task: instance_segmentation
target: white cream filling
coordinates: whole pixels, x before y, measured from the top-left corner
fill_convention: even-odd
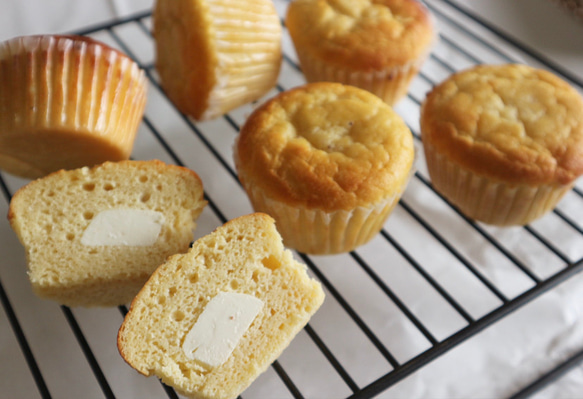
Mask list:
[[[222,292],[211,299],[192,328],[185,337],[182,347],[185,354],[189,359],[198,361],[209,367],[216,367],[226,362],[234,349],[257,315],[263,307],[263,301],[251,295],[231,292]]]
[[[155,243],[160,233],[164,220],[164,215],[160,212],[149,210],[125,209],[113,209],[100,212],[94,217],[89,225],[84,232],[80,242],[84,245],[91,246],[148,246]]]

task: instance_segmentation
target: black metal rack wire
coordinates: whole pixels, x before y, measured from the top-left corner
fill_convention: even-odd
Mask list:
[[[583,209],[583,185],[576,186],[569,195],[569,206],[557,207],[544,221],[511,231],[521,240],[508,244],[507,232],[474,223],[465,217],[433,190],[424,165],[420,162],[408,191],[374,243],[348,254],[334,257],[319,257],[297,254],[327,291],[328,308],[320,311],[302,333],[303,354],[308,355],[315,351],[332,377],[315,376],[328,385],[317,391],[306,391],[306,379],[293,357],[284,355],[272,365],[269,380],[259,380],[257,384],[284,386],[287,398],[321,397],[334,383],[340,386],[331,397],[370,398],[383,392],[437,358],[583,270],[583,253],[565,249],[564,241],[583,249],[583,219],[572,209]],[[158,158],[195,169],[203,179],[208,207],[201,217],[208,230],[250,209],[240,188],[230,155],[232,142],[252,105],[232,112],[215,122],[195,123],[172,108],[159,84],[153,61],[150,13],[144,13],[74,33],[93,36],[122,50],[136,60],[146,72],[150,83],[150,104],[144,117],[134,158]],[[417,121],[420,104],[426,91],[449,74],[474,64],[524,61],[551,70],[581,90],[583,81],[535,51],[523,45],[450,0],[426,1],[437,20],[440,30],[440,41],[412,86],[408,96],[396,108],[408,123],[420,147]],[[32,324],[21,320],[28,306],[39,306],[33,301],[20,305],[20,295],[11,295],[8,288],[13,278],[5,270],[17,266],[3,261],[0,270],[0,302],[39,395],[44,398],[59,396],[59,387],[55,388],[37,344],[30,340]],[[125,397],[118,387],[128,382],[118,382],[109,369],[110,360],[104,359],[91,329],[92,312],[60,306],[60,310],[102,394],[108,398]],[[340,332],[328,325],[324,312],[337,314],[343,321],[342,327],[356,332],[360,339],[354,346],[356,350],[367,349],[372,358],[354,365],[338,349]],[[583,361],[583,348],[515,394],[514,398],[527,397]],[[285,49],[281,78],[273,94],[303,83],[300,67],[288,42]],[[391,343],[390,327],[379,324],[384,317],[398,317],[412,339]],[[6,208],[13,193],[24,182],[2,174],[0,182]],[[453,277],[434,265],[431,250],[439,251],[449,270],[455,270]],[[120,324],[128,308],[124,306],[106,316],[113,326]],[[394,278],[408,278],[418,292],[404,292]],[[495,275],[509,272],[519,284],[510,287]],[[456,285],[474,286],[477,299],[459,291]],[[523,252],[535,248],[541,255],[538,263]],[[485,249],[488,255],[485,261],[474,253],[475,246]],[[18,253],[10,258],[24,270],[24,258]],[[174,390],[162,385],[163,396],[178,397]],[[450,321],[446,327],[432,315],[441,313]],[[398,277],[389,270],[397,264],[406,277]],[[429,299],[419,303],[410,298],[427,294]],[[281,12],[285,8],[285,1],[275,2]],[[370,361],[374,370],[361,370]],[[408,230],[408,239],[401,234],[402,229]],[[359,283],[351,285],[353,276]]]

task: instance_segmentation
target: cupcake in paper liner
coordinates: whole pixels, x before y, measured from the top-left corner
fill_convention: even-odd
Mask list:
[[[325,81],[338,82],[359,87],[375,94],[392,106],[406,94],[411,81],[417,74],[430,51],[436,37],[432,15],[420,2],[413,0],[296,0],[289,5],[286,20],[286,24],[296,50],[302,70],[308,82]]]
[[[500,226],[525,225],[551,211],[583,172],[583,99],[569,84],[549,72],[523,65],[510,64],[478,66],[453,75],[430,92],[423,104],[421,112],[421,131],[427,166],[434,188],[469,217],[486,223]]]
[[[92,39],[78,36],[62,36],[41,35],[19,37],[0,43],[0,169],[22,177],[34,179],[61,169],[70,169],[129,158],[146,102],[146,80],[144,72],[128,57],[120,52]]]
[[[211,0],[157,0],[153,15],[153,27],[156,49],[156,66],[160,76],[161,84],[169,98],[180,111],[198,120],[206,120],[218,117],[241,105],[257,100],[275,86],[281,65],[281,23],[271,0],[242,0],[229,2],[227,7],[223,1]]]
[[[235,144],[234,155],[239,178],[255,210],[267,213],[273,217],[286,245],[299,251],[314,254],[329,254],[347,252],[367,242],[377,234],[401,196],[409,180],[414,159],[414,148],[412,134],[403,121],[390,107],[376,96],[362,89],[337,83],[321,82],[308,84],[282,93],[255,110],[245,123]]]

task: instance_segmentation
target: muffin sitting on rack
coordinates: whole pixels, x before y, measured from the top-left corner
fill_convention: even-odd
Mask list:
[[[257,99],[275,86],[281,63],[281,23],[271,0],[240,0],[223,3],[209,0],[157,0],[153,14],[153,30],[156,47],[156,66],[159,73],[162,86],[169,98],[180,111],[198,120],[205,120],[217,117],[239,106]]]
[[[295,0],[289,6],[286,21],[286,25],[295,46],[302,70],[308,82],[325,81],[339,82],[363,88],[377,95],[390,105],[394,104],[405,95],[411,80],[415,77],[428,54],[434,41],[435,36],[433,24],[429,11],[417,0]]]
[[[32,179],[41,177],[61,169],[71,169],[99,164],[106,161],[121,161],[129,158],[146,103],[146,79],[144,73],[133,60],[120,52],[102,43],[86,37],[41,35],[19,37],[0,43],[0,168],[14,175]]]
[[[384,222],[398,201],[408,182],[414,158],[412,134],[400,117],[385,103],[376,96],[362,89],[337,83],[322,82],[305,85],[280,94],[259,108],[251,115],[242,128],[235,147],[235,162],[241,182],[246,191],[255,210],[267,213],[274,218],[286,245],[306,253],[321,254],[347,252],[367,242],[380,231]]]
[[[540,217],[553,208],[583,172],[583,99],[569,84],[548,72],[523,65],[480,65],[453,75],[430,92],[423,104],[421,114],[421,130],[426,159],[433,186],[464,213],[471,218],[495,225],[524,225]]]

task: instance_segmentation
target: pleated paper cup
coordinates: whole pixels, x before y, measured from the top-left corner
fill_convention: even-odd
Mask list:
[[[266,6],[272,5],[261,0],[247,3],[239,2],[229,7],[209,7],[213,21],[223,21],[223,23],[215,22],[213,26],[214,42],[219,62],[216,68],[217,83],[212,89],[209,95],[207,108],[200,119],[211,119],[224,114],[237,107],[260,98],[275,86],[280,71],[281,59],[281,25],[274,9]]]
[[[281,235],[286,246],[308,254],[334,254],[348,252],[368,242],[378,233],[398,202],[405,187],[389,196],[380,202],[366,207],[360,206],[350,210],[326,211],[319,209],[310,209],[299,206],[291,206],[280,201],[267,197],[262,190],[251,183],[245,183],[245,189],[255,211],[267,213],[274,218],[278,230]]]
[[[19,37],[0,43],[0,168],[16,175],[28,178],[37,178],[60,169],[70,169],[129,158],[146,102],[146,80],[144,72],[128,57],[120,52],[92,39],[76,36],[44,36]]]
[[[161,79],[161,83],[169,97],[179,110],[197,120],[209,120],[220,116],[242,105],[259,99],[275,86],[279,73],[282,59],[281,46],[282,27],[273,3],[269,0],[251,0],[226,2],[218,0],[159,0],[154,11],[154,30],[156,46],[156,63]]]
[[[425,56],[418,60],[412,61],[406,64],[397,66],[387,67],[381,70],[364,71],[352,70],[343,66],[331,64],[320,60],[312,56],[306,51],[300,48],[296,48],[301,67],[307,81],[312,82],[324,81],[337,82],[354,86],[368,91],[378,96],[389,105],[393,105],[406,95],[412,80],[417,75],[425,60]]]
[[[561,185],[542,184],[537,186],[522,184],[511,184],[493,180],[461,167],[436,151],[432,145],[424,144],[424,148],[427,165],[433,187],[469,218],[493,225],[502,226],[525,225],[541,217],[554,208],[564,195],[573,188],[573,184]]]

